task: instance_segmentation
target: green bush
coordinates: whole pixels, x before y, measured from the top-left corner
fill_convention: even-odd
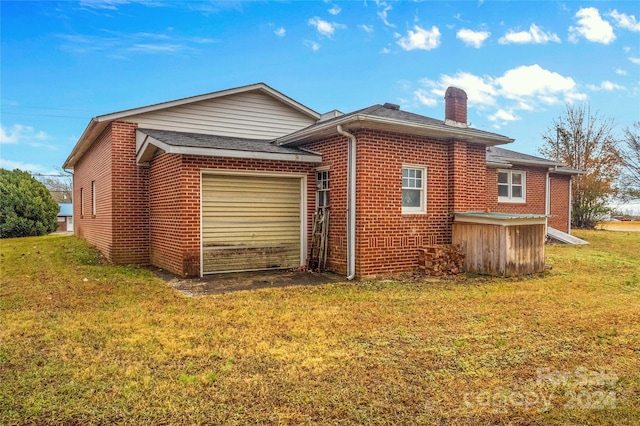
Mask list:
[[[57,221],[57,215],[59,211],[59,207],[45,186],[34,178],[27,172],[16,169],[12,171],[0,168],[0,238],[6,238],[44,235],[56,231],[58,226]]]

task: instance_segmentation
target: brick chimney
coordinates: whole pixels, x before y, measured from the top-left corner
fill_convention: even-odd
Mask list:
[[[445,124],[460,127],[467,127],[467,95],[464,90],[454,87],[448,87],[445,94]]]

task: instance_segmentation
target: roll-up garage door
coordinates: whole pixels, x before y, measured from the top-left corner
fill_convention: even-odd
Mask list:
[[[301,178],[295,177],[244,175],[202,174],[202,220],[203,274],[209,273],[298,267],[301,263],[300,245],[301,213]]]

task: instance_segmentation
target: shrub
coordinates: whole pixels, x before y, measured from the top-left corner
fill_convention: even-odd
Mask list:
[[[59,207],[45,186],[34,178],[27,172],[16,169],[12,171],[0,168],[0,238],[20,237],[45,235],[57,230],[57,215],[59,211]]]

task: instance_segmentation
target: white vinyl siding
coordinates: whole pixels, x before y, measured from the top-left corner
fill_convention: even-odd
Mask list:
[[[524,171],[502,170],[498,170],[498,202],[517,203],[525,203],[526,185],[526,174]]]
[[[301,178],[264,175],[205,174],[202,177],[202,220],[203,274],[209,273],[298,267],[303,263],[301,253],[301,229],[303,225],[301,190]]]
[[[256,139],[271,139],[291,133],[314,123],[313,119],[299,111],[268,95],[256,92],[246,92],[193,103],[127,117],[126,121],[138,123],[138,128],[145,128],[218,135],[232,137]]]

